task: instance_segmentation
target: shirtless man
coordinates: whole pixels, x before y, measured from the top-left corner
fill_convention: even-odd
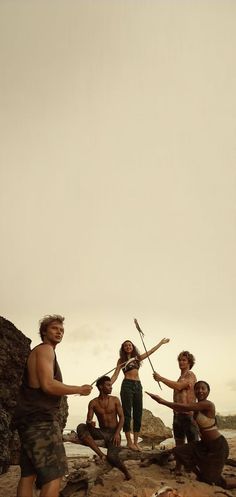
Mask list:
[[[67,385],[63,383],[60,369],[56,359],[55,348],[61,342],[64,332],[64,317],[56,315],[44,317],[40,322],[39,332],[42,342],[30,352],[25,368],[14,419],[21,440],[21,456],[20,460],[21,476],[17,491],[17,497],[33,497],[33,484],[37,477],[37,485],[41,488],[40,497],[58,497],[60,488],[61,477],[67,472],[67,464],[61,431],[58,421],[58,413],[62,396],[72,394],[89,395],[92,389],[91,385],[75,386]]]
[[[88,446],[104,461],[106,457],[100,449],[95,441],[96,440],[104,440],[107,448],[107,458],[108,462],[122,471],[128,481],[131,477],[126,467],[119,457],[121,438],[120,432],[123,426],[124,418],[122,407],[120,401],[117,397],[110,395],[112,391],[111,377],[103,376],[97,380],[96,385],[99,391],[99,396],[90,401],[88,409],[86,424],[84,423],[79,424],[77,428],[78,442]],[[95,413],[99,423],[99,428],[95,428],[95,424],[92,420]]]
[[[156,381],[164,383],[165,385],[174,390],[173,395],[173,401],[183,404],[192,403],[196,401],[194,390],[194,385],[197,380],[195,375],[191,370],[196,361],[194,357],[189,351],[182,351],[178,356],[178,361],[181,374],[177,381],[173,381],[166,378],[155,372],[153,376]],[[199,434],[197,426],[193,418],[193,411],[189,412],[174,412],[173,426],[173,430],[176,446],[184,445],[185,439],[189,442],[199,439]],[[180,466],[176,464],[176,472],[180,471]]]

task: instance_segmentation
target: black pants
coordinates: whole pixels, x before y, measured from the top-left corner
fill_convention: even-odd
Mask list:
[[[229,454],[229,448],[226,440],[221,434],[217,439],[206,442],[207,441],[194,441],[182,446],[178,446],[173,449],[173,452],[177,460],[184,465],[186,469],[194,471],[197,475],[199,480],[211,484],[213,483],[224,488],[225,482],[221,474],[225,463]]]
[[[123,431],[127,432],[131,431],[131,418],[133,413],[133,432],[139,432],[141,428],[142,413],[143,407],[142,386],[140,381],[131,380],[127,379],[124,379],[121,386],[121,390],[120,394],[123,408],[125,421],[124,422]]]
[[[113,438],[115,433],[115,429],[104,428],[102,429],[94,427],[90,424],[80,423],[77,428],[77,433],[78,437],[82,442],[85,437],[89,435],[95,440],[104,440],[107,450],[107,459],[111,465],[116,467],[122,471],[123,471],[123,464],[120,459],[119,456],[120,447],[115,446],[113,443]]]

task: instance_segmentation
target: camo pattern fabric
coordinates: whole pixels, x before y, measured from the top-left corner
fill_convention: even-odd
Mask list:
[[[18,428],[21,444],[21,454],[20,458],[21,476],[26,477],[35,474],[37,475],[37,485],[40,489],[43,484],[61,477],[68,471],[66,455],[62,439],[62,435],[60,427],[57,421],[49,422],[44,421],[35,423],[31,426],[22,426]]]

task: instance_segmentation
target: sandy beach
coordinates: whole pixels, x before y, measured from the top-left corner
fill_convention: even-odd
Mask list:
[[[178,490],[181,497],[223,497],[224,495],[236,497],[236,489],[230,491],[226,491],[219,487],[207,485],[196,481],[194,475],[184,473],[183,476],[176,478],[171,470],[172,463],[161,467],[156,464],[152,464],[146,467],[140,466],[140,461],[133,461],[131,460],[126,462],[132,476],[130,481],[125,481],[123,476],[117,469],[113,469],[104,475],[101,481],[91,488],[89,493],[89,497],[150,497],[165,484]],[[19,466],[11,466],[8,472],[0,477],[0,497],[16,497],[16,490],[20,472]],[[230,458],[236,459],[236,435],[231,431],[224,430],[224,434],[228,441],[230,449]],[[78,461],[78,456],[72,455],[68,456],[69,472],[72,472]],[[224,476],[236,476],[236,468],[226,465],[224,471]],[[86,456],[86,448],[80,456],[88,459],[92,457],[92,454]],[[66,448],[67,454],[71,454],[74,450],[66,444]],[[72,497],[80,497],[80,493],[74,493]],[[66,478],[64,478],[63,487],[66,485]],[[39,494],[35,490],[35,497]]]

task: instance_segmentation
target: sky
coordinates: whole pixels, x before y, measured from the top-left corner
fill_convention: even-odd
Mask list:
[[[92,0],[0,0],[0,122],[1,144],[0,151],[1,315],[11,321],[32,340],[32,347],[39,343],[38,322],[43,315],[58,313],[65,316],[65,337],[56,350],[65,383],[79,385],[89,383],[116,366],[121,343],[128,338],[143,352],[142,342],[132,320],[137,318],[144,333],[146,348],[150,349],[165,336],[171,340],[151,357],[154,369],[167,378],[175,380],[179,374],[177,354],[188,349],[196,358],[194,371],[198,379],[205,379],[211,386],[211,400],[215,402],[217,413],[235,413],[236,377],[235,373],[236,215],[236,91],[236,3],[232,0]],[[86,416],[88,400],[98,394],[95,386],[90,397],[69,396],[69,425],[71,429]],[[161,393],[164,398],[171,400],[173,391],[164,385],[161,392],[152,377],[152,370],[147,359],[139,371],[144,390]],[[144,406],[170,426],[172,413],[168,408],[158,405],[144,393]],[[122,372],[113,388],[113,394],[119,395]]]

